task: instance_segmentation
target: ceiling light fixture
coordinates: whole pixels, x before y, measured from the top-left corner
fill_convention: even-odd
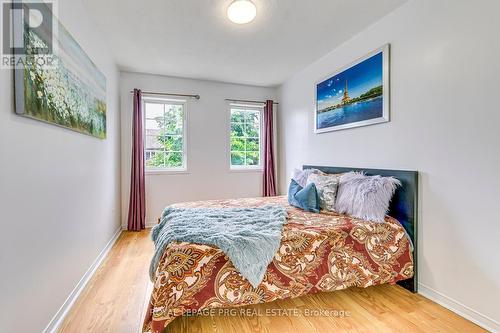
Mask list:
[[[228,19],[237,24],[245,24],[253,21],[256,16],[256,12],[257,12],[255,4],[249,0],[234,0],[229,6],[227,10]]]

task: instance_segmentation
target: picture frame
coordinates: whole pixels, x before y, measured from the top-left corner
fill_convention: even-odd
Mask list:
[[[314,133],[322,133],[382,123],[390,121],[390,44],[386,44],[325,77],[315,83]]]
[[[51,25],[41,29],[31,29],[27,23],[22,21],[27,17],[16,17],[13,24],[16,36],[23,36],[23,53],[36,59],[46,56],[42,51],[46,49],[57,51],[50,54],[52,62],[50,66],[38,61],[26,64],[14,69],[15,109],[16,114],[25,117],[64,128],[101,139],[105,139],[107,130],[106,120],[107,116],[106,76],[99,69],[80,45],[53,14],[52,9],[45,4],[41,4],[41,9],[46,17],[51,17],[54,29],[58,33],[52,33]],[[31,8],[27,4],[23,4],[27,11]],[[40,52],[39,45],[45,46]]]

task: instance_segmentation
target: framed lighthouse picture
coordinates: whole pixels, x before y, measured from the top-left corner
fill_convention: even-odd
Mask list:
[[[319,133],[375,124],[389,121],[389,43],[374,51],[330,75],[316,84],[315,117],[315,133]]]

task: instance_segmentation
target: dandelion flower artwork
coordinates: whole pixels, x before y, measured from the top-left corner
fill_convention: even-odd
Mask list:
[[[57,53],[52,54],[55,60],[53,66],[47,66],[41,61],[35,61],[30,65],[25,65],[21,76],[16,74],[16,113],[35,119],[67,128],[82,133],[104,139],[106,135],[106,78],[99,70],[80,46],[59,21],[54,23],[58,25],[58,35],[52,42],[57,44]],[[36,59],[42,57],[38,52],[38,48],[47,46],[46,34],[40,34],[24,25],[24,43],[25,53],[32,56]]]

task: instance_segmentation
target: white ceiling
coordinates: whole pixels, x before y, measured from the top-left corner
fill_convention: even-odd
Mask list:
[[[104,34],[119,66],[122,70],[264,86],[273,86],[283,83],[287,78],[333,49],[340,44],[404,3],[407,0],[253,0],[257,7],[257,18],[247,25],[237,25],[226,19],[225,10],[232,0],[84,0],[85,4]]]

